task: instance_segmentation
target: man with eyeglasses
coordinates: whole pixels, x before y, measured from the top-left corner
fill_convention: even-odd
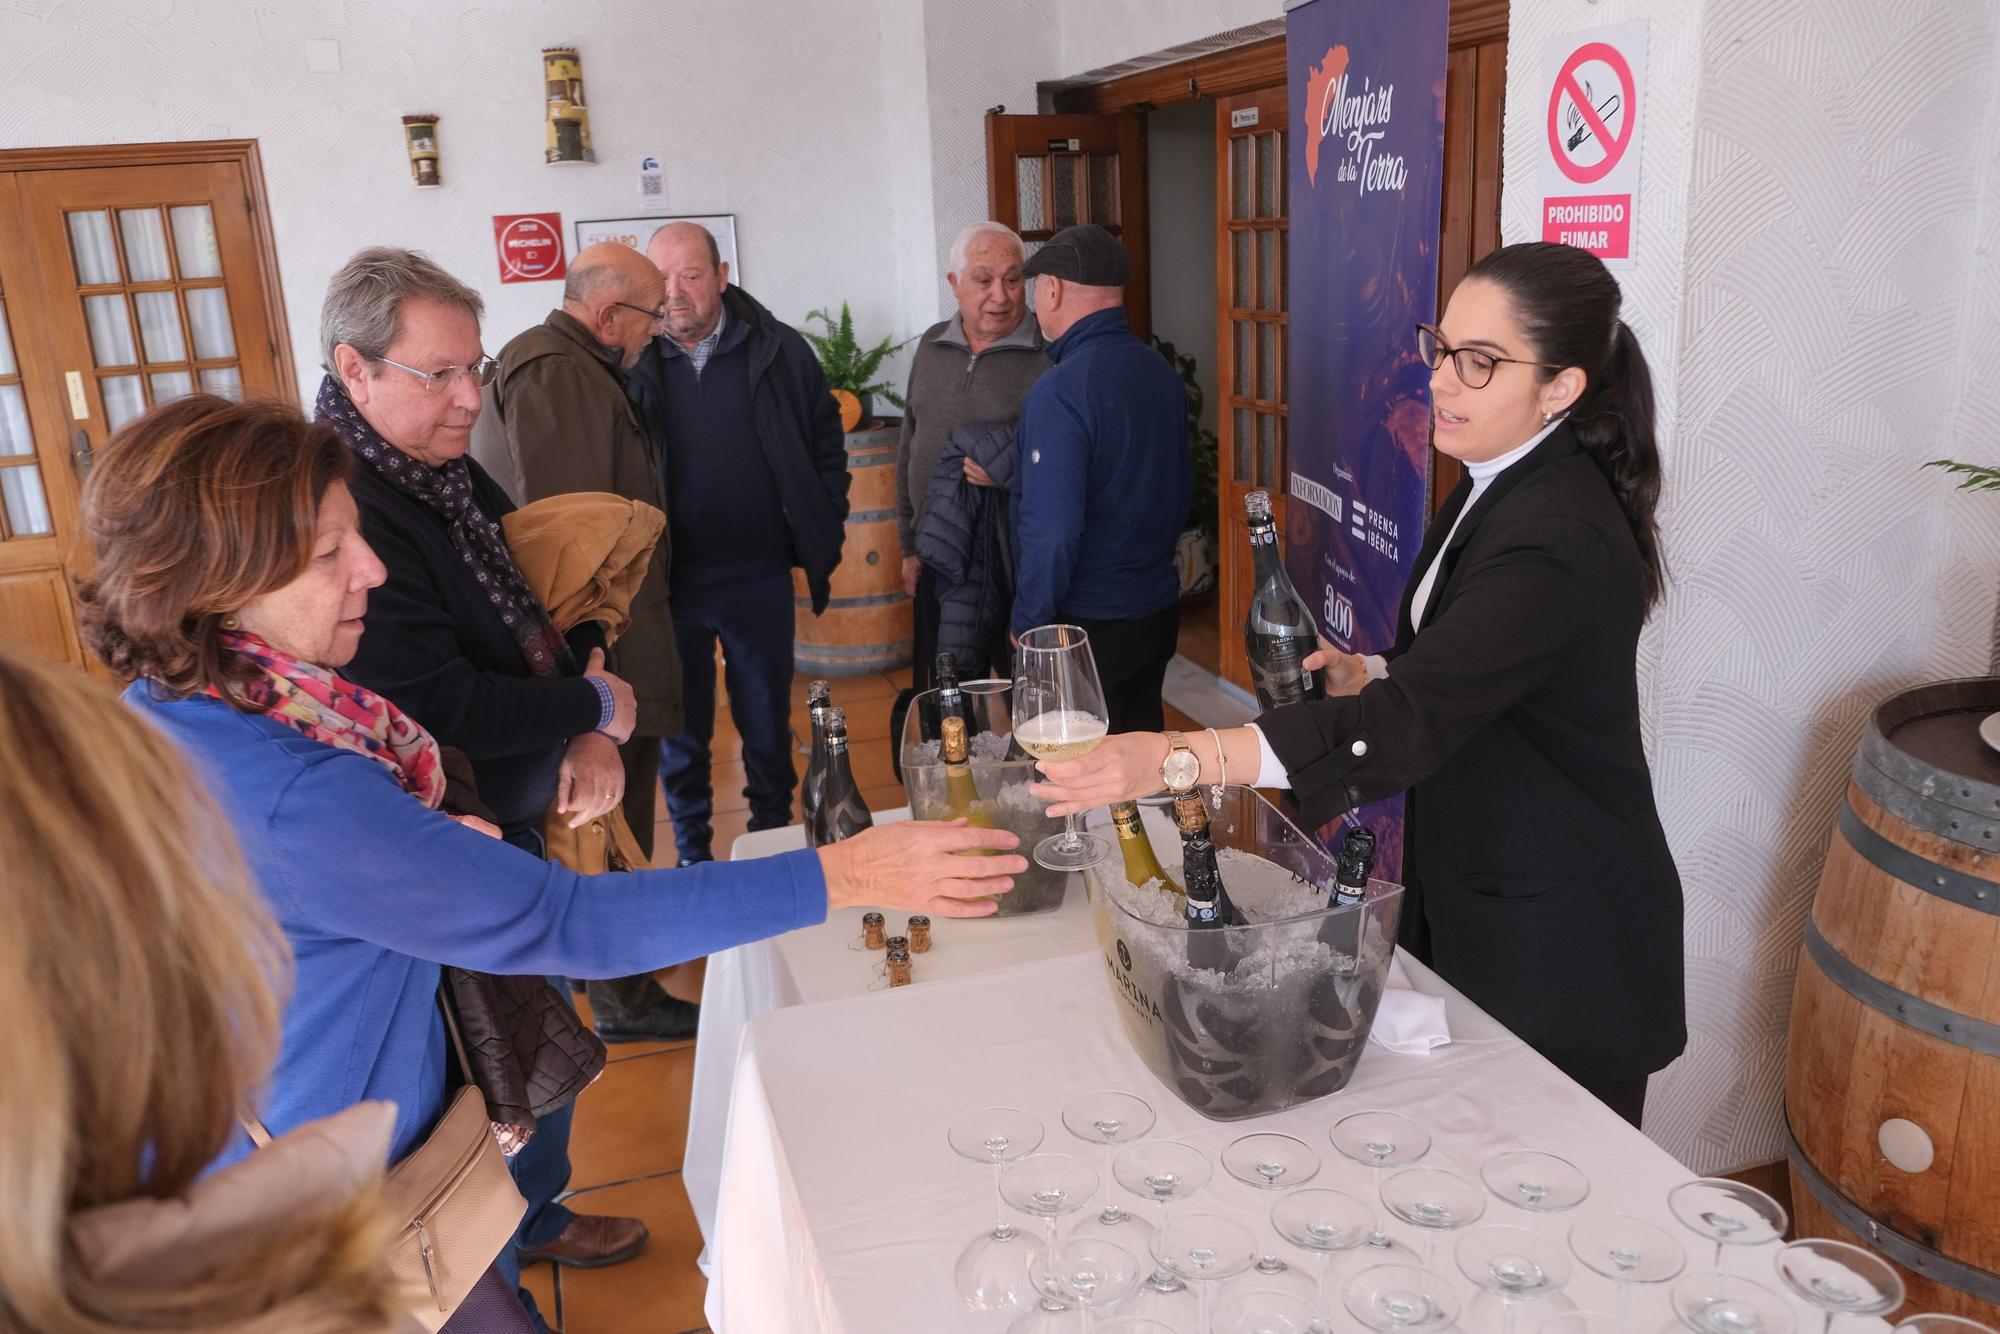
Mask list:
[[[579,252],[568,269],[561,308],[508,342],[499,355],[499,373],[484,392],[484,408],[473,436],[472,453],[521,505],[569,492],[607,492],[667,511],[665,488],[639,415],[627,395],[627,373],[665,318],[663,279],[643,254],[619,242],[601,242]],[[609,652],[610,665],[631,683],[637,699],[637,720],[632,736],[620,746],[624,814],[643,852],[652,857],[661,739],[679,732],[682,720],[681,670],[669,604],[669,535],[663,535],[631,607],[631,625]],[[694,1035],[699,1006],[669,996],[649,974],[629,978],[591,981],[586,986],[599,1035],[608,1043],[680,1040]]]

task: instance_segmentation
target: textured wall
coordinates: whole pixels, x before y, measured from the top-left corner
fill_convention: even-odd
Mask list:
[[[1281,17],[1283,0],[1060,0],[1060,65],[1063,76],[1072,76],[1249,25]]]
[[[1549,33],[1641,16],[1651,20],[1651,97],[1642,166],[1639,268],[1625,278],[1629,306],[1661,387],[1668,496],[1662,515],[1675,582],[1649,629],[1640,673],[1662,812],[1687,886],[1691,1047],[1655,1086],[1648,1131],[1695,1169],[1716,1170],[1778,1158],[1785,1038],[1795,957],[1845,772],[1865,712],[1889,692],[1918,681],[1990,668],[2000,514],[1915,466],[1951,449],[1990,456],[2000,235],[1994,195],[1995,12],[1988,0],[1917,0],[1896,7],[1808,0],[1630,1],[1516,0],[1512,17],[1505,210],[1509,240],[1534,234],[1541,39]]]
[[[317,382],[316,317],[326,278],[356,247],[381,241],[423,248],[488,297],[487,346],[493,350],[560,301],[559,284],[497,284],[490,215],[559,210],[566,220],[636,214],[636,166],[643,153],[662,157],[672,212],[735,212],[748,289],[789,321],[813,307],[850,299],[865,333],[914,333],[897,297],[900,254],[885,188],[897,139],[885,95],[892,56],[875,0],[802,5],[773,0],[560,3],[530,0],[498,5],[456,0],[352,0],[306,6],[259,0],[96,1],[90,5],[29,2],[0,12],[0,43],[13,73],[0,91],[0,144],[19,146],[230,137],[261,139],[295,352],[302,376]],[[581,47],[597,165],[544,166],[539,48],[568,42]],[[399,117],[406,112],[440,112],[444,187],[418,191],[408,178]],[[344,69],[335,75],[306,72],[302,44],[313,36],[339,39]]]

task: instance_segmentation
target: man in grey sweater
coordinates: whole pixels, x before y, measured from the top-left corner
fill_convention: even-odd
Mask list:
[[[960,424],[1016,421],[1030,385],[1049,368],[1039,329],[1026,301],[1025,248],[1017,233],[997,222],[980,222],[961,231],[952,246],[947,280],[958,302],[959,312],[924,333],[912,361],[897,460],[897,516],[905,587],[914,602],[914,689],[931,689],[940,612],[933,577],[913,554],[915,533],[944,442]],[[962,678],[1011,673],[1011,658],[1002,624],[987,661],[957,663]],[[963,465],[968,482],[989,487],[993,480],[969,459]]]

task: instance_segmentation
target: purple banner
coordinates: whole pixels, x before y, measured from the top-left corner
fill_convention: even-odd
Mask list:
[[[1449,0],[1309,0],[1287,14],[1290,129],[1289,343],[1287,561],[1292,580],[1320,616],[1323,633],[1348,651],[1377,654],[1393,644],[1401,598],[1421,542],[1426,510],[1430,431],[1429,373],[1416,355],[1413,326],[1436,318]],[[1404,823],[1401,797],[1364,807],[1355,817],[1375,830],[1379,841],[1378,876],[1400,879]],[[1322,831],[1331,847],[1339,833]]]

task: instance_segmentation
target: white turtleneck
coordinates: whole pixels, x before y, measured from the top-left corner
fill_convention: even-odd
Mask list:
[[[1558,416],[1522,445],[1491,459],[1464,462],[1464,469],[1472,479],[1472,487],[1430,565],[1424,572],[1411,601],[1411,617],[1413,634],[1420,628],[1423,611],[1431,595],[1445,554],[1460,524],[1495,478],[1532,452],[1564,419]],[[1258,736],[1261,760],[1255,786],[1290,789],[1289,775],[1259,726],[1250,724]],[[1380,655],[1363,655],[1362,662],[1369,681],[1381,679],[1389,675],[1386,660]]]

